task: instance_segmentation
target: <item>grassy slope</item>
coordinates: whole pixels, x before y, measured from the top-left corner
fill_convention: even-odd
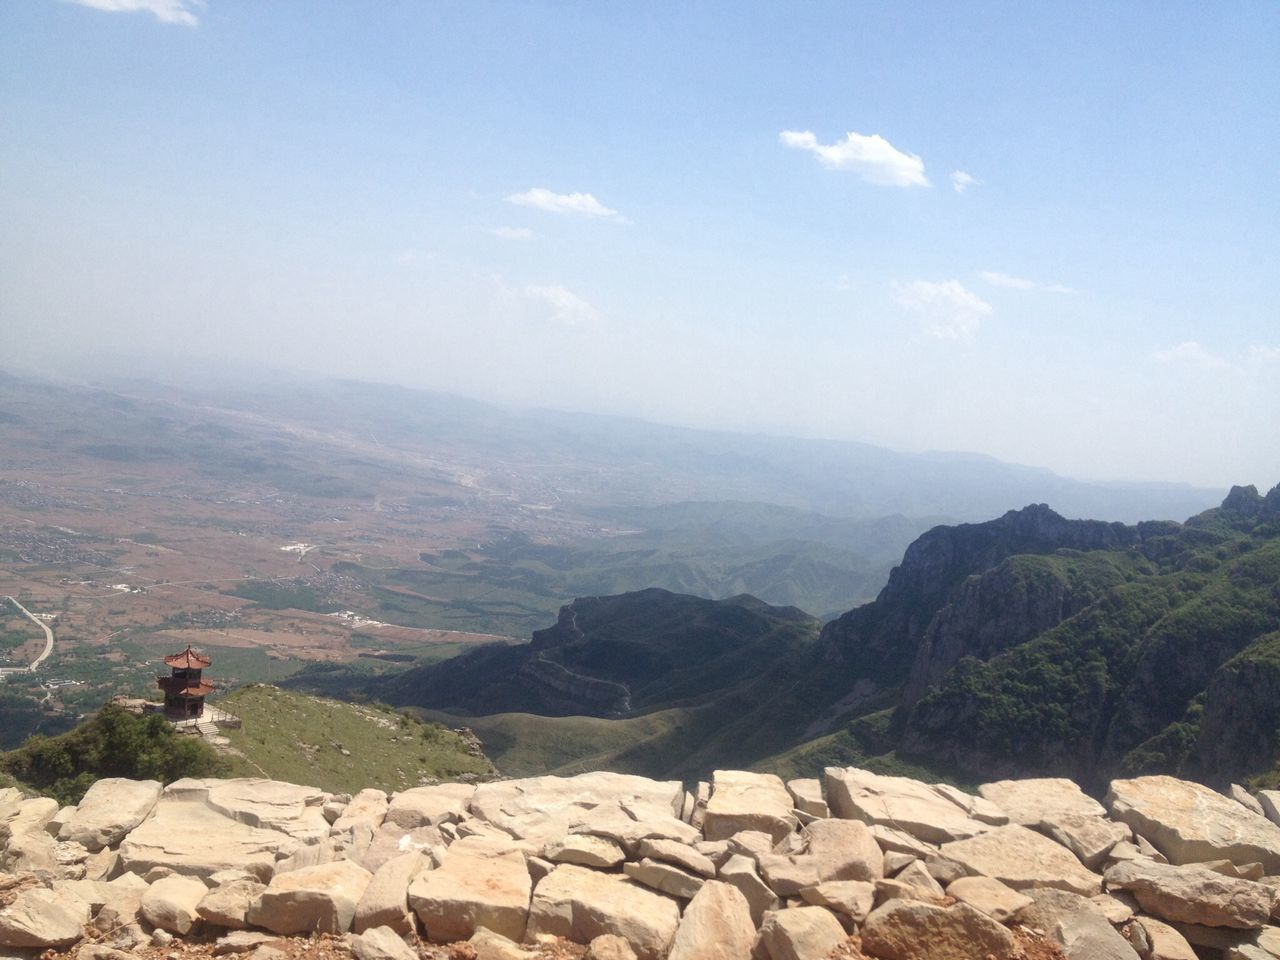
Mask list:
[[[495,774],[492,765],[483,757],[470,756],[462,738],[452,731],[385,708],[356,705],[303,695],[264,685],[250,685],[220,700],[218,705],[243,719],[242,729],[223,731],[243,756],[230,758],[234,776],[262,776],[315,786],[334,792],[353,792],[366,787],[379,787],[391,791],[419,785],[425,778],[450,779],[470,773],[486,778]]]

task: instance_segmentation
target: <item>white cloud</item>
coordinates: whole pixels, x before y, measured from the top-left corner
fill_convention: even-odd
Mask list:
[[[533,232],[530,228],[503,226],[499,226],[489,231],[494,235],[502,239],[515,240],[524,240],[529,239],[533,236]]]
[[[551,308],[551,319],[570,327],[595,325],[599,320],[599,313],[592,305],[561,285],[530,285],[525,287],[524,293],[527,298],[543,303]]]
[[[1208,370],[1223,370],[1231,368],[1232,364],[1222,356],[1208,349],[1197,341],[1188,340],[1166,349],[1157,351],[1151,356],[1160,363],[1189,365]]]
[[[991,306],[956,280],[938,282],[920,280],[896,286],[895,301],[904,309],[925,319],[928,324],[928,333],[940,339],[955,340],[966,339],[975,333],[983,317],[991,315],[993,311]]]
[[[1034,290],[1062,294],[1072,294],[1078,292],[1074,289],[1059,283],[1051,284],[1046,284],[996,271],[979,271],[979,277],[986,283],[993,286],[1010,289],[1027,290]]]
[[[619,220],[623,219],[617,211],[605,206],[590,193],[577,192],[566,194],[558,194],[545,188],[535,187],[523,193],[510,195],[505,199],[514,205],[524,206],[562,215],[569,214]]]
[[[879,135],[868,136],[851,132],[843,140],[827,146],[819,143],[811,131],[782,131],[778,137],[784,146],[813,152],[823,166],[829,169],[853,172],[866,182],[879,185],[908,187],[931,185],[924,174],[924,163],[920,156],[899,151]]]
[[[981,186],[984,182],[963,171],[957,170],[950,173],[950,179],[954,188],[957,193],[964,193],[969,187],[976,186]]]
[[[74,3],[97,10],[109,12],[150,12],[161,22],[196,27],[199,22],[198,14],[205,5],[205,0],[69,0]]]
[[[1280,363],[1280,347],[1255,345],[1248,348],[1247,359],[1251,365],[1258,366],[1275,363]]]

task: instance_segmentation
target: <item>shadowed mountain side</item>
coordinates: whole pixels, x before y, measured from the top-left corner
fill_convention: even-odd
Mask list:
[[[562,608],[556,626],[535,633],[529,646],[483,648],[445,662],[416,668],[378,685],[375,695],[391,703],[479,713],[528,712],[551,716],[627,716],[676,705],[702,703],[767,673],[772,665],[797,660],[816,639],[820,623],[796,608],[772,607],[749,596],[713,601],[651,589],[618,596],[581,598]]]
[[[1180,772],[1213,782],[1266,775],[1280,755],[1273,698],[1280,660],[1280,487],[1264,498],[1251,488],[1236,488],[1222,505],[1181,524],[1157,522],[1131,526],[1067,520],[1038,504],[985,523],[936,528],[914,542],[877,600],[828,624],[814,644],[811,620],[752,601],[718,604],[653,591],[576,601],[526,648],[487,651],[402,676],[393,692],[406,703],[487,713],[515,710],[561,716],[556,724],[491,717],[475,725],[497,724],[511,763],[522,764],[522,740],[550,742],[560,729],[578,746],[555,755],[558,769],[586,762],[663,775],[698,775],[725,763],[748,764],[800,774],[830,763],[858,763],[888,770],[920,769],[962,780],[1021,775],[1070,775],[1092,785],[1117,774]],[[633,718],[617,723],[566,716],[573,713]]]

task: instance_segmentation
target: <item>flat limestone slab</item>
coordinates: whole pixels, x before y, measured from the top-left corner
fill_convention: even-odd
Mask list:
[[[678,820],[685,794],[679,781],[657,781],[642,777],[605,772],[594,772],[568,778],[548,776],[480,784],[470,799],[470,813],[519,839],[543,843],[556,840],[594,819],[601,819],[605,808],[613,808],[624,819],[641,823],[665,818]]]
[[[824,770],[825,793],[833,816],[892,828],[929,843],[941,843],[970,837],[992,829],[991,825],[971,817],[963,808],[927,784],[904,777],[883,776],[857,768],[831,768]]]
[[[676,900],[646,888],[622,876],[603,873],[572,864],[562,864],[540,881],[534,891],[530,912],[528,933],[531,938],[543,934],[564,937],[578,943],[586,943],[603,934],[619,935],[630,944],[640,960],[664,960],[676,934],[680,913]]]
[[[1075,782],[1064,778],[1032,778],[1023,780],[1004,780],[983,784],[978,789],[980,796],[996,805],[1008,816],[1011,822],[1034,828],[1041,820],[1069,814],[1073,815],[1101,817],[1106,815],[1106,811],[1098,802],[1087,796]]]
[[[324,805],[332,795],[312,787],[259,778],[213,779],[186,778],[175,782],[165,789],[162,800],[198,800],[227,817],[248,826],[274,830],[301,840],[316,841],[329,835],[330,826],[323,814]]]
[[[1138,834],[1148,840],[1173,864],[1189,864],[1226,858],[1237,864],[1261,862],[1268,874],[1280,873],[1280,826],[1250,811],[1235,801],[1201,785],[1167,776],[1148,776],[1127,780],[1114,780],[1105,798],[1113,817],[1127,824]]]
[[[1045,887],[1057,888],[1088,897],[1101,893],[1101,877],[1085,868],[1077,858],[1063,846],[1038,833],[1016,824],[1010,824],[977,836],[944,844],[941,849],[942,855],[964,866],[971,874],[992,877],[1017,890]]]
[[[707,840],[727,839],[742,831],[759,831],[769,834],[775,843],[792,833],[796,824],[793,800],[782,780],[777,775],[718,770],[713,773],[711,796],[707,806],[703,826]]]
[[[131,830],[140,824],[154,808],[161,795],[162,785],[156,781],[135,781],[122,778],[103,778],[92,784],[70,818],[58,831],[59,840],[78,842],[92,852],[116,845]]]
[[[1108,890],[1131,890],[1145,911],[1161,919],[1175,922],[1242,929],[1259,929],[1267,925],[1275,898],[1274,890],[1264,884],[1229,877],[1201,867],[1164,865],[1150,861],[1134,860],[1117,863],[1106,872]]]
[[[428,938],[434,942],[449,942],[469,939],[481,926],[517,942],[523,940],[529,916],[529,905],[532,883],[523,851],[513,842],[481,837],[467,837],[455,841],[448,849],[439,868],[418,873],[408,887],[408,902],[426,928]]]
[[[278,831],[249,826],[226,816],[197,800],[185,801],[164,798],[157,805],[152,816],[129,834],[119,846],[119,862],[121,870],[144,875],[154,867],[165,867],[178,873],[205,878],[217,872],[232,869],[246,870],[262,880],[269,880],[273,874],[278,853],[297,845],[297,841]]]

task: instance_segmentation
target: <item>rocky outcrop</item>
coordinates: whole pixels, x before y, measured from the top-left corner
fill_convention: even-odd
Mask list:
[[[566,938],[587,947],[586,960],[823,960],[830,956],[893,960],[1009,960],[1029,956],[1075,960],[1190,960],[1191,945],[1213,957],[1280,960],[1280,869],[1280,829],[1239,801],[1191,783],[1156,777],[1114,782],[1104,808],[1066,780],[985,784],[981,795],[851,768],[829,768],[818,782],[788,789],[776,777],[717,770],[698,807],[679,784],[605,773],[506,781],[477,787],[423,787],[388,797],[375,790],[344,798],[272,781],[181,781],[165,789],[143,820],[97,854],[75,841],[54,841],[47,825],[106,824],[99,794],[72,811],[0,791],[1,857],[41,836],[54,854],[40,870],[0,876],[0,951],[70,947],[95,929],[79,956],[104,958],[170,937],[222,935],[217,952],[256,950],[275,938],[337,934],[359,960],[410,960],[420,942],[465,943],[477,960],[534,960],[546,938]],[[380,857],[376,874],[365,868],[376,836],[406,840],[407,851]],[[1260,809],[1280,809],[1280,796],[1267,794]],[[417,851],[413,836],[439,838]],[[112,835],[86,826],[84,837]]]

